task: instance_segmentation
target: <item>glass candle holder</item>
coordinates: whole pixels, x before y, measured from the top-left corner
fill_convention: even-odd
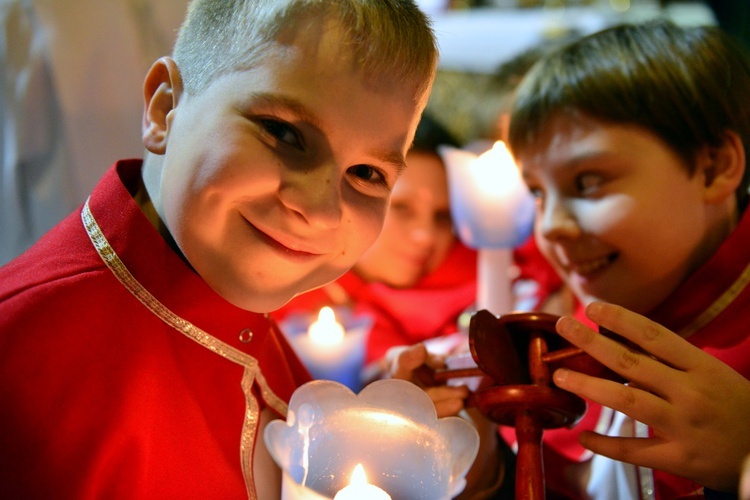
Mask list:
[[[300,387],[292,396],[286,421],[273,421],[267,426],[264,437],[269,452],[283,471],[282,500],[316,499],[332,499],[340,491],[348,486],[354,470],[361,464],[369,483],[383,490],[394,500],[447,500],[459,494],[465,487],[465,475],[476,457],[480,439],[473,426],[459,417],[437,418],[433,403],[422,389],[404,380],[388,379],[373,382],[356,395],[344,385],[330,381],[312,381]]]

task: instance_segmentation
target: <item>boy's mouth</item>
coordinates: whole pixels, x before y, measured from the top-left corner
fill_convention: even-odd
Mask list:
[[[574,273],[585,277],[590,276],[600,271],[614,261],[617,257],[617,253],[614,253],[593,259],[571,262],[563,265],[567,273]]]
[[[276,251],[294,259],[307,259],[319,256],[320,254],[318,253],[295,249],[277,240],[255,226],[245,219],[248,225],[265,243]]]

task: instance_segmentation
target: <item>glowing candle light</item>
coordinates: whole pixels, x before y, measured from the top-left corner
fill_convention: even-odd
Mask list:
[[[353,471],[350,484],[338,492],[333,500],[391,500],[391,496],[387,494],[384,490],[372,484],[368,483],[364,469],[362,464],[358,464]]]
[[[479,156],[464,150],[447,147],[441,148],[441,154],[448,169],[451,200],[451,211],[459,237],[466,245],[479,250],[477,304],[477,309],[487,309],[496,314],[506,313],[512,309],[511,282],[508,271],[512,264],[512,248],[521,244],[531,235],[534,212],[534,200],[522,180],[518,168],[503,141],[497,141],[492,148]]]
[[[372,323],[370,317],[340,322],[337,318],[333,308],[326,306],[320,309],[315,321],[308,319],[295,327],[289,323],[281,325],[297,354],[315,379],[335,380],[356,391],[362,386],[360,373],[364,362],[365,339]]]
[[[438,419],[433,402],[421,388],[406,380],[384,379],[369,384],[357,394],[339,383],[317,380],[306,383],[296,390],[290,399],[286,419],[269,422],[264,432],[264,442],[273,459],[283,470],[281,500],[409,499],[446,500],[458,496],[467,484],[465,476],[476,456],[479,445],[479,436],[473,425],[459,417],[445,417]],[[365,470],[375,480],[368,484]],[[353,475],[355,468],[363,470]]]
[[[344,341],[345,333],[343,326],[336,321],[334,312],[331,307],[325,306],[319,312],[318,319],[311,324],[308,330],[308,335],[314,343],[326,346],[338,345]]]
[[[512,156],[503,141],[497,141],[491,149],[478,156],[473,153],[459,149],[446,147],[441,148],[441,153],[448,167],[451,195],[451,210],[456,223],[459,235],[463,242],[474,248],[510,248],[524,241],[531,233],[531,225],[534,214],[534,201],[522,180]]]

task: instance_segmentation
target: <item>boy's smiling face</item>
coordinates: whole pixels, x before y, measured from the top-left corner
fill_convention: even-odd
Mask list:
[[[219,77],[198,95],[176,94],[176,105],[168,114],[164,155],[150,186],[148,171],[145,177],[151,201],[187,260],[218,293],[239,307],[258,312],[275,310],[297,294],[330,282],[350,268],[377,237],[381,229],[392,186],[403,167],[403,157],[413,137],[421,108],[408,87],[385,81],[367,81],[357,70],[336,27],[318,31],[306,28],[290,45],[275,45],[257,67]]]
[[[715,230],[718,211],[713,211],[706,197],[707,181],[701,170],[690,176],[682,159],[659,138],[641,127],[611,125],[584,116],[558,114],[548,122],[539,140],[517,157],[526,181],[538,200],[535,234],[541,250],[582,301],[603,300],[618,304],[640,313],[647,313],[665,299],[684,279],[713,253],[725,235]]]

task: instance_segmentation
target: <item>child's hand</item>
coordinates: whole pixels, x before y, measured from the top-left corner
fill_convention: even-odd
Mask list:
[[[438,418],[457,415],[464,407],[465,400],[469,394],[467,387],[454,387],[445,385],[435,386],[425,386],[417,375],[417,369],[424,365],[434,368],[440,368],[444,366],[443,360],[435,356],[429,354],[424,344],[419,343],[408,347],[401,347],[390,349],[386,356],[390,377],[410,381],[423,388],[435,405]]]
[[[466,477],[467,486],[458,498],[462,499],[495,498],[494,494],[500,487],[505,475],[505,459],[498,447],[498,433],[496,424],[489,421],[474,408],[464,411],[465,400],[469,395],[469,390],[464,386],[459,387],[443,385],[437,386],[425,385],[419,374],[419,369],[426,366],[433,369],[444,368],[445,363],[441,357],[430,354],[422,343],[406,347],[391,348],[386,355],[389,371],[392,377],[411,381],[423,388],[435,405],[438,418],[460,415],[474,425],[480,437],[480,447],[475,461]]]
[[[611,304],[592,303],[585,312],[591,320],[637,344],[644,352],[636,352],[588,328],[570,317],[560,318],[556,328],[562,336],[629,381],[629,386],[563,369],[555,371],[554,381],[560,387],[621,412],[651,427],[654,435],[650,438],[624,438],[604,436],[589,432],[581,433],[580,444],[596,453],[621,461],[661,470],[693,480],[712,489],[736,493],[742,460],[750,451],[750,382],[727,365],[696,347],[669,330],[635,313]]]

